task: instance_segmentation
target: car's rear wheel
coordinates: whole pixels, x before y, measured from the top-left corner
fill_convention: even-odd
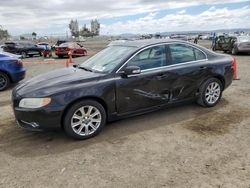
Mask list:
[[[212,107],[216,105],[219,101],[221,98],[223,90],[223,88],[222,84],[220,80],[216,78],[210,78],[201,85],[200,90],[199,99],[198,97],[197,103],[201,105],[201,106],[208,107]]]
[[[233,47],[231,51],[232,55],[237,55],[238,52],[237,51],[235,47]]]
[[[76,139],[85,139],[90,138],[95,136],[99,133],[106,123],[106,114],[105,110],[101,104],[93,100],[83,100],[83,101],[76,103],[72,106],[69,109],[66,113],[66,115],[64,121],[64,129],[67,134],[68,135]]]
[[[4,74],[6,73],[0,72],[0,91],[2,91],[6,89],[6,87],[7,89],[10,84],[10,80],[8,76],[9,75]]]
[[[27,57],[27,53],[25,52],[21,52],[21,56],[22,58],[26,58]]]

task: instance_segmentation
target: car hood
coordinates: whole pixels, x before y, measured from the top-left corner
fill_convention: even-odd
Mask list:
[[[59,92],[64,91],[68,89],[73,90],[71,89],[76,89],[84,85],[86,85],[93,81],[97,81],[101,79],[100,78],[104,76],[104,74],[86,71],[82,69],[70,67],[71,68],[66,68],[60,69],[44,74],[35,77],[17,86],[14,90],[15,93],[20,96],[25,97],[37,97],[50,96]]]

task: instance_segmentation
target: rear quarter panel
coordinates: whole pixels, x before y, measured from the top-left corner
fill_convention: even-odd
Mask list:
[[[209,56],[209,63],[211,64],[212,68],[212,76],[219,78],[223,83],[224,87],[225,90],[232,82],[234,74],[234,71],[232,67],[231,66],[233,59],[233,57],[228,55],[214,53]]]

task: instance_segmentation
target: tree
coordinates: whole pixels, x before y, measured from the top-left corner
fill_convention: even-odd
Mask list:
[[[27,39],[23,36],[20,36],[20,40],[25,40]]]
[[[0,40],[4,39],[7,40],[10,36],[7,29],[6,31],[0,24]]]
[[[71,35],[74,37],[79,37],[79,28],[78,21],[77,20],[73,21],[75,20],[71,20],[69,26],[70,32],[71,30]]]
[[[34,31],[32,34],[32,38],[33,40],[36,39],[37,35]]]

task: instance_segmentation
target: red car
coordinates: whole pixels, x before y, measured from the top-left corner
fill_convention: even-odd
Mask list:
[[[83,56],[87,55],[87,51],[84,47],[77,43],[71,42],[66,42],[68,43],[63,43],[57,47],[55,49],[55,54],[60,58],[65,56],[69,56],[69,52],[71,52],[73,57],[76,56]]]

